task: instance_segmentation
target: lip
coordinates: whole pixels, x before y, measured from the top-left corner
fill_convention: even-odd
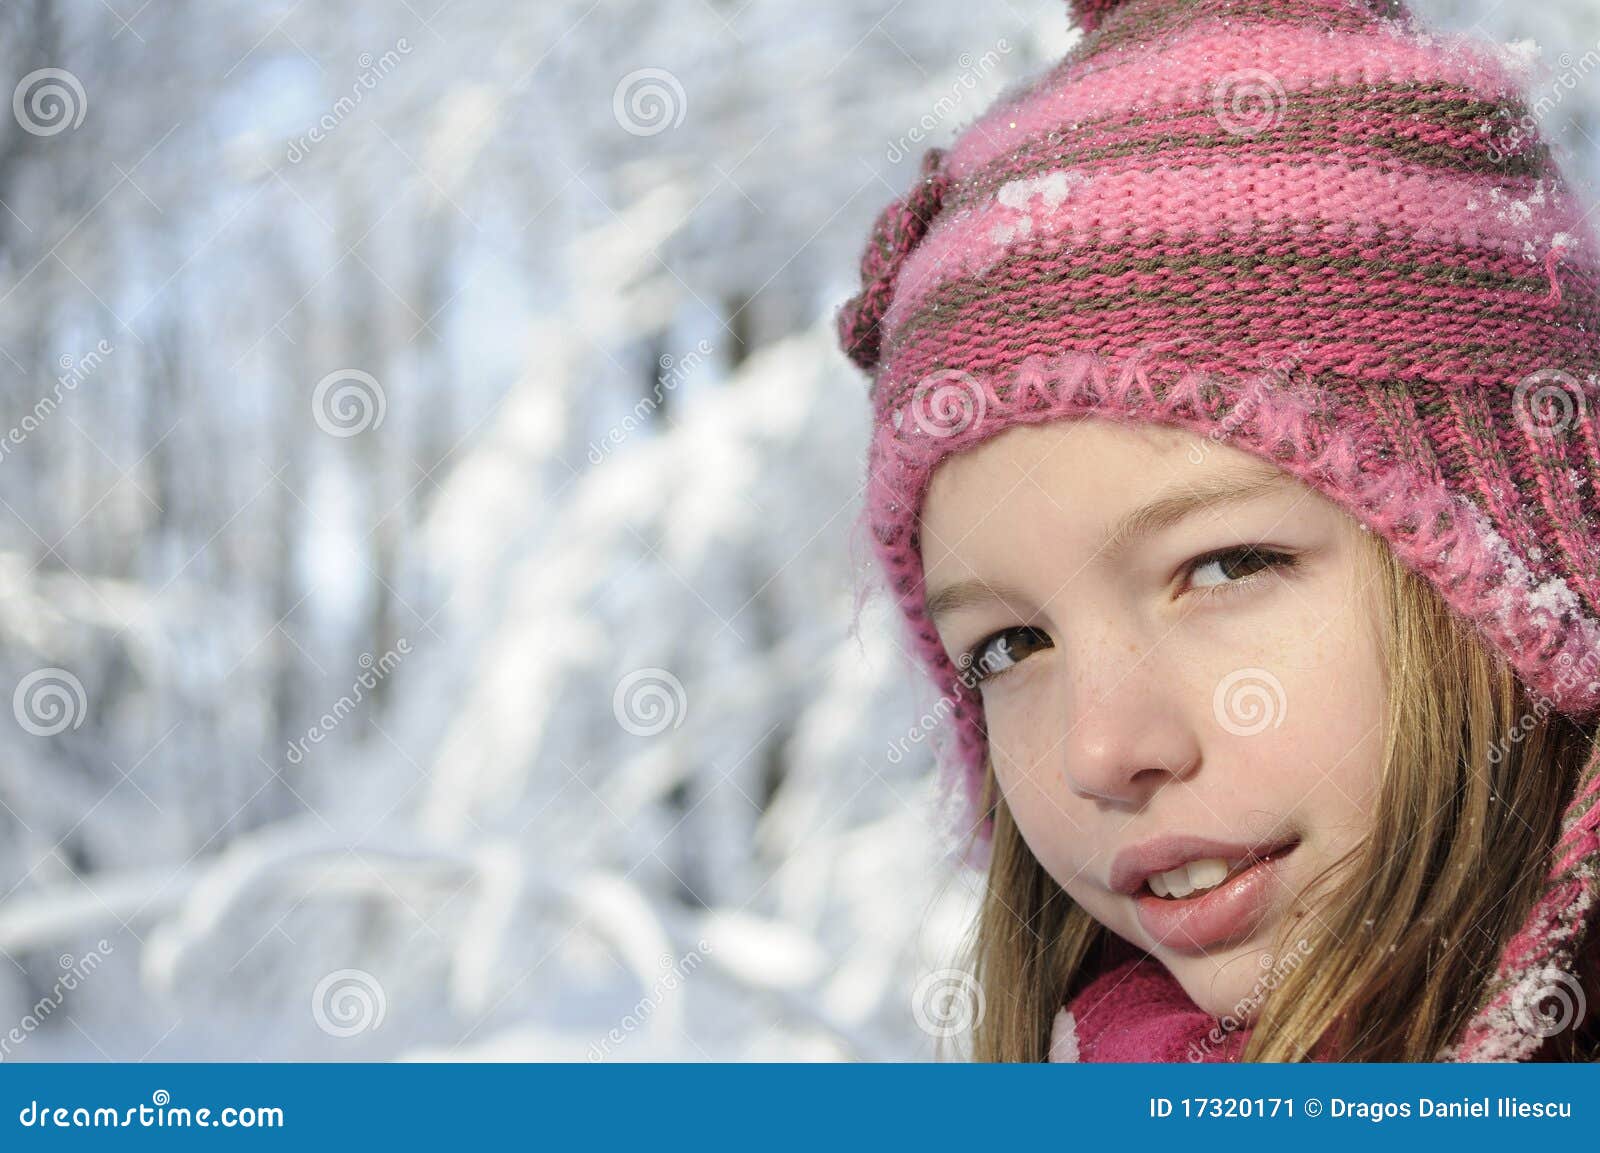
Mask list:
[[[1219,858],[1227,861],[1231,869],[1251,858],[1261,857],[1297,842],[1299,837],[1282,836],[1251,844],[1223,842],[1209,838],[1185,835],[1156,837],[1117,852],[1111,863],[1109,885],[1112,890],[1126,896],[1134,897],[1150,874],[1171,870],[1196,859]]]
[[[1131,899],[1137,922],[1155,945],[1181,952],[1199,952],[1248,939],[1262,924],[1275,900],[1286,887],[1279,873],[1285,860],[1301,843],[1298,837],[1281,837],[1248,846],[1198,837],[1176,836],[1154,839],[1121,851],[1112,862],[1112,887]],[[1177,899],[1158,897],[1143,883],[1149,875],[1209,856],[1227,860],[1231,873],[1224,882],[1198,895]]]

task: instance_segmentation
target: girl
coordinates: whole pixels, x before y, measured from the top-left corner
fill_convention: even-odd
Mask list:
[[[970,810],[969,859],[988,874],[972,948],[983,997],[973,1050],[979,1060],[1600,1060],[1600,744],[1600,382],[1600,260],[1579,208],[1520,96],[1519,71],[1487,45],[1429,37],[1397,2],[1369,0],[1074,0],[1085,35],[1064,61],[925,158],[918,183],[880,215],[862,262],[863,289],[839,315],[843,347],[872,376],[874,418],[863,519],[914,651],[934,680],[952,738],[941,751]]]

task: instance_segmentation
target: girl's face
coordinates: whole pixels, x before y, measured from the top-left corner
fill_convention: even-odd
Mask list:
[[[1035,856],[1070,896],[1109,929],[1160,959],[1201,1009],[1250,1019],[1264,994],[1306,957],[1272,956],[1273,932],[1315,874],[1365,838],[1380,774],[1385,693],[1381,591],[1355,519],[1288,474],[1245,452],[1164,426],[1086,419],[1012,428],[940,464],[931,482],[920,525],[929,606],[945,649],[959,665],[968,653],[980,685],[995,772],[1015,821]]]

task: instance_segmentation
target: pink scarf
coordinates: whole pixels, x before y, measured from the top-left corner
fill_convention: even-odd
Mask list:
[[[1053,1019],[1048,1060],[1052,1062],[1201,1062],[1212,1063],[1237,1062],[1251,1033],[1250,1026],[1218,1019],[1198,1007],[1164,965],[1152,956],[1129,955],[1126,945],[1117,941],[1112,959]],[[1500,1051],[1462,1055],[1458,1048],[1437,1058],[1441,1060],[1551,1060],[1538,1049],[1509,1056]],[[1600,959],[1591,951],[1588,963],[1600,968]]]
[[[1152,957],[1137,957],[1113,966],[1092,980],[1054,1017],[1049,1058],[1053,1062],[1236,1062],[1250,1033],[1249,1027],[1231,1029],[1198,1007],[1164,965]]]

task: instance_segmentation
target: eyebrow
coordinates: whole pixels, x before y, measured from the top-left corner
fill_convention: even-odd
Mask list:
[[[1096,555],[1113,562],[1135,542],[1167,530],[1193,514],[1206,509],[1244,503],[1283,490],[1285,477],[1277,468],[1263,464],[1236,468],[1225,474],[1212,477],[1146,503],[1123,517],[1108,535]],[[934,623],[956,612],[994,602],[1026,602],[1027,597],[1017,589],[1002,582],[966,579],[942,587],[926,598],[925,613]]]

